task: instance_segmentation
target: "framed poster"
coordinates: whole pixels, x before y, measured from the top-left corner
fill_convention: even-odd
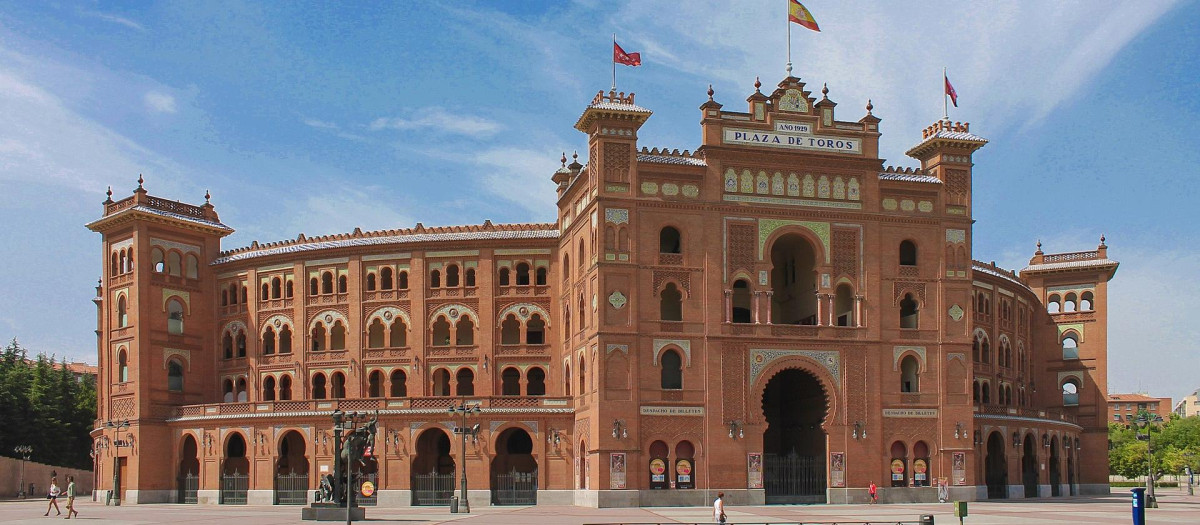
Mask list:
[[[952,471],[953,484],[957,486],[966,485],[965,475],[966,473],[965,458],[965,452],[953,452]]]
[[[626,460],[626,453],[610,453],[610,489],[619,490],[627,489]]]
[[[845,477],[844,456],[844,452],[833,452],[830,459],[831,485],[833,487],[845,487]]]
[[[649,461],[650,484],[650,489],[664,489],[668,488],[667,472],[667,464],[665,458],[654,458]]]
[[[762,463],[762,453],[748,453],[748,489],[763,489]]]
[[[927,474],[928,472],[928,465],[926,460],[922,458],[918,458],[913,461],[913,477],[915,486],[929,486]]]
[[[676,473],[676,482],[675,487],[678,489],[690,489],[695,488],[694,471],[694,460],[690,458],[681,458],[676,461],[675,469]]]

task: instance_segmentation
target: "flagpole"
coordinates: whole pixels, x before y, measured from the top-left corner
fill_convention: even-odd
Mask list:
[[[614,55],[612,62],[612,85],[611,90],[614,91],[616,90],[616,61]],[[615,33],[613,33],[613,45],[615,50],[616,43]]]
[[[943,97],[944,109],[943,120],[948,120],[948,94],[946,89],[947,81],[946,71],[946,67],[943,67]]]
[[[790,0],[785,0],[785,7],[787,7],[787,12],[788,16],[784,18],[787,25],[787,61],[786,70],[788,78],[792,76],[791,44],[791,32],[790,30],[792,23],[790,19]]]

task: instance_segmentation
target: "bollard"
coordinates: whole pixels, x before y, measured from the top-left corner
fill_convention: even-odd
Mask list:
[[[919,525],[934,525],[935,521],[934,520],[934,516],[931,514],[924,514],[920,516]]]
[[[1133,525],[1145,525],[1145,488],[1138,487],[1131,489],[1132,495],[1132,515]]]

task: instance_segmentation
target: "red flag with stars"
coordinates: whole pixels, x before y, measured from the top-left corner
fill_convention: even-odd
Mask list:
[[[631,66],[640,66],[641,62],[640,53],[626,53],[614,40],[613,47],[613,62]]]

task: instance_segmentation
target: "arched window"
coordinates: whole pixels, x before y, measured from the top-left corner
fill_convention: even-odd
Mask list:
[[[564,375],[563,373],[565,396],[572,396],[571,389],[572,378],[569,361],[564,364]]]
[[[1079,359],[1078,346],[1078,342],[1076,338],[1073,334],[1069,334],[1064,336],[1061,342],[1062,346],[1062,355],[1063,359]]]
[[[836,322],[836,326],[856,326],[855,319],[854,297],[853,290],[849,283],[843,283],[838,285],[835,291],[834,311]]]
[[[341,399],[346,397],[345,384],[345,375],[341,372],[334,372],[331,376],[331,398],[336,399]]]
[[[433,396],[445,397],[450,395],[450,372],[443,368],[435,371],[433,375]]]
[[[125,296],[121,295],[118,299],[117,304],[117,323],[118,327],[124,327],[128,326],[128,310]]]
[[[1064,301],[1063,312],[1072,312],[1076,311],[1077,301],[1077,297],[1075,293],[1071,292],[1065,296]]]
[[[261,286],[260,295],[260,301],[266,301],[270,299],[269,292],[269,284],[264,282]]]
[[[472,319],[465,315],[460,317],[460,319],[456,325],[456,331],[455,344],[458,346],[469,346],[474,344],[474,325]]]
[[[247,286],[243,285],[242,287],[241,285],[241,292],[240,297],[241,303],[246,304],[247,302],[248,296],[247,291]]]
[[[315,296],[319,294],[318,285],[318,278],[314,277],[310,279],[309,294],[311,296]]]
[[[584,239],[580,238],[578,244],[578,259],[577,263],[581,270],[587,267],[585,263],[587,259]],[[581,273],[582,276],[582,270]]]
[[[344,274],[338,277],[338,293],[347,293],[347,278]]]
[[[916,358],[912,355],[908,355],[900,362],[901,380],[901,392],[908,393],[912,393],[919,392],[919,364]]]
[[[509,314],[501,324],[501,344],[512,345],[520,344],[520,324],[515,315]]]
[[[283,401],[292,400],[292,381],[290,375],[285,374],[281,376],[279,383],[279,392],[278,399]]]
[[[677,254],[681,253],[681,239],[680,232],[674,227],[668,226],[660,229],[660,253],[669,254]]]
[[[261,399],[264,401],[274,401],[276,397],[276,382],[273,376],[268,376],[263,380],[262,393]]]
[[[919,314],[918,303],[913,297],[911,293],[906,293],[904,297],[900,302],[900,328],[905,329],[917,329],[919,325]]]
[[[380,271],[380,288],[384,290],[389,290],[393,288],[393,271],[391,267],[383,267]]]
[[[973,362],[981,362],[981,346],[982,342],[980,336],[977,335],[973,340],[972,350],[972,354]]]
[[[333,274],[330,272],[324,272],[321,277],[321,294],[333,294]]]
[[[990,385],[987,381],[982,383],[981,387],[982,403],[985,404],[991,404]]]
[[[231,332],[225,332],[222,341],[223,357],[226,359],[232,359],[234,356],[234,349],[233,336]]]
[[[381,319],[377,318],[371,322],[368,331],[368,348],[380,348],[384,347],[384,340],[385,332],[383,323]]]
[[[465,276],[464,283],[466,287],[476,287],[476,273],[474,268],[468,268],[465,272]]]
[[[816,325],[817,301],[815,293],[817,289],[816,254],[814,247],[807,239],[798,234],[787,234],[775,241],[771,249],[771,285],[774,293],[770,310],[773,324]]]
[[[276,334],[272,326],[267,326],[262,335],[262,355],[271,355],[275,353]]]
[[[151,252],[152,264],[152,270],[157,273],[165,273],[165,261],[163,252],[160,248],[154,247]]]
[[[336,320],[330,330],[330,350],[344,350],[346,347],[346,329],[341,320]]]
[[[929,474],[929,446],[923,441],[918,441],[913,448],[913,460],[914,466],[913,470],[914,486],[930,486],[931,482]]]
[[[665,390],[674,389],[682,389],[682,361],[679,353],[673,350],[667,350],[662,354],[660,359],[661,367],[661,388]]]
[[[172,297],[167,304],[168,321],[167,326],[169,334],[184,334],[184,310],[183,303],[177,298]]]
[[[326,349],[326,330],[323,322],[317,322],[315,326],[313,327],[311,335],[311,341],[312,351],[322,351]]]
[[[396,318],[393,322],[390,328],[389,341],[389,346],[398,348],[407,346],[407,332],[405,322],[400,318]]]
[[[432,270],[430,273],[430,288],[441,288],[441,274],[439,270]]]
[[[979,381],[975,381],[973,384],[973,396],[972,401],[977,404],[981,402],[981,390]]]
[[[587,393],[586,384],[586,363],[585,358],[581,357],[578,362],[578,379],[579,395],[583,395]]]
[[[404,371],[397,369],[392,372],[390,376],[390,397],[407,397],[406,380],[406,375]]]
[[[368,273],[366,277],[366,291],[376,291],[376,278],[374,273]]]
[[[226,379],[223,383],[223,395],[222,400],[227,403],[231,403],[235,401],[235,397],[234,384],[232,379]]]
[[[285,286],[285,298],[292,298],[294,294],[294,284],[292,279],[287,279]]]
[[[241,358],[246,357],[246,352],[247,340],[245,332],[241,330],[239,330],[236,337],[236,357]]]
[[[991,363],[992,359],[990,349],[990,340],[984,339],[981,346],[981,358],[982,362],[987,363]]]
[[[132,273],[134,269],[134,251],[132,247],[126,250],[127,254],[127,259],[125,267],[125,273]]]
[[[280,299],[282,295],[282,280],[278,277],[274,277],[271,281],[271,299]]]
[[[1082,294],[1080,301],[1079,311],[1093,311],[1094,307],[1094,296],[1091,291],[1087,291]]]
[[[182,273],[181,257],[179,253],[174,251],[169,251],[167,258],[167,273],[174,276],[180,276]]]
[[[546,394],[545,383],[545,371],[541,368],[535,367],[528,370],[526,374],[527,384],[526,389],[527,395],[534,396],[543,396]]]
[[[168,362],[167,386],[169,391],[180,392],[184,389],[184,372],[183,365],[177,360],[173,359]]]
[[[124,252],[122,251],[120,256],[116,251],[111,253],[110,260],[110,276],[117,276],[123,272],[124,260]],[[120,263],[118,261],[120,257]]]
[[[899,250],[899,264],[905,266],[917,266],[917,247],[911,240],[905,240],[900,243]]]
[[[526,286],[530,285],[530,264],[523,262],[516,264],[516,284],[519,286]]]
[[[562,277],[563,283],[568,283],[570,280],[571,267],[569,261],[569,254],[564,254],[563,258],[562,269]]]
[[[749,283],[746,279],[739,279],[733,284],[732,303],[732,317],[731,321],[734,323],[749,323],[753,322],[752,313],[752,301]]]
[[[398,282],[398,289],[407,290],[409,286],[408,281],[408,272],[404,271],[400,271],[398,275],[399,275]]]
[[[1048,297],[1047,310],[1050,313],[1058,313],[1061,308],[1061,297],[1055,294]]]
[[[189,254],[186,259],[186,277],[193,279],[198,279],[198,260],[196,256],[192,254]],[[132,252],[130,258],[130,262],[132,265]]]
[[[516,396],[520,395],[520,371],[512,366],[504,369],[501,375],[502,382],[501,389],[501,395],[508,396]]]
[[[1062,388],[1063,406],[1079,406],[1079,385],[1077,380],[1072,377],[1063,382]]]
[[[459,266],[452,264],[447,267],[446,272],[446,287],[459,287]]]
[[[660,294],[660,319],[664,321],[682,321],[682,294],[678,289],[674,283],[668,283]]]
[[[539,286],[543,286],[547,284],[548,280],[547,273],[547,269],[544,267],[538,267],[536,270],[535,284]]]
[[[505,267],[501,267],[499,271],[498,282],[499,286],[506,286],[510,285],[510,272],[509,268]]]
[[[582,293],[578,296],[578,326],[581,331],[586,327],[586,319],[585,314],[586,310],[584,297]]]
[[[290,327],[291,326],[285,325],[280,329],[279,337],[278,352],[282,354],[289,354],[292,350],[292,335]]]
[[[323,373],[317,372],[312,379],[312,399],[326,399],[326,378]]]
[[[539,314],[533,314],[526,324],[526,344],[531,345],[540,345],[545,344],[545,335],[544,337],[545,323]]]
[[[433,336],[432,346],[450,346],[450,325],[445,316],[439,316],[437,320],[433,323],[433,327],[432,338]]]
[[[383,389],[383,373],[378,370],[374,370],[369,374],[368,385],[368,397],[375,398],[382,397]]]
[[[237,382],[237,402],[245,402],[248,400],[247,387],[247,382],[245,377],[240,377]]]

